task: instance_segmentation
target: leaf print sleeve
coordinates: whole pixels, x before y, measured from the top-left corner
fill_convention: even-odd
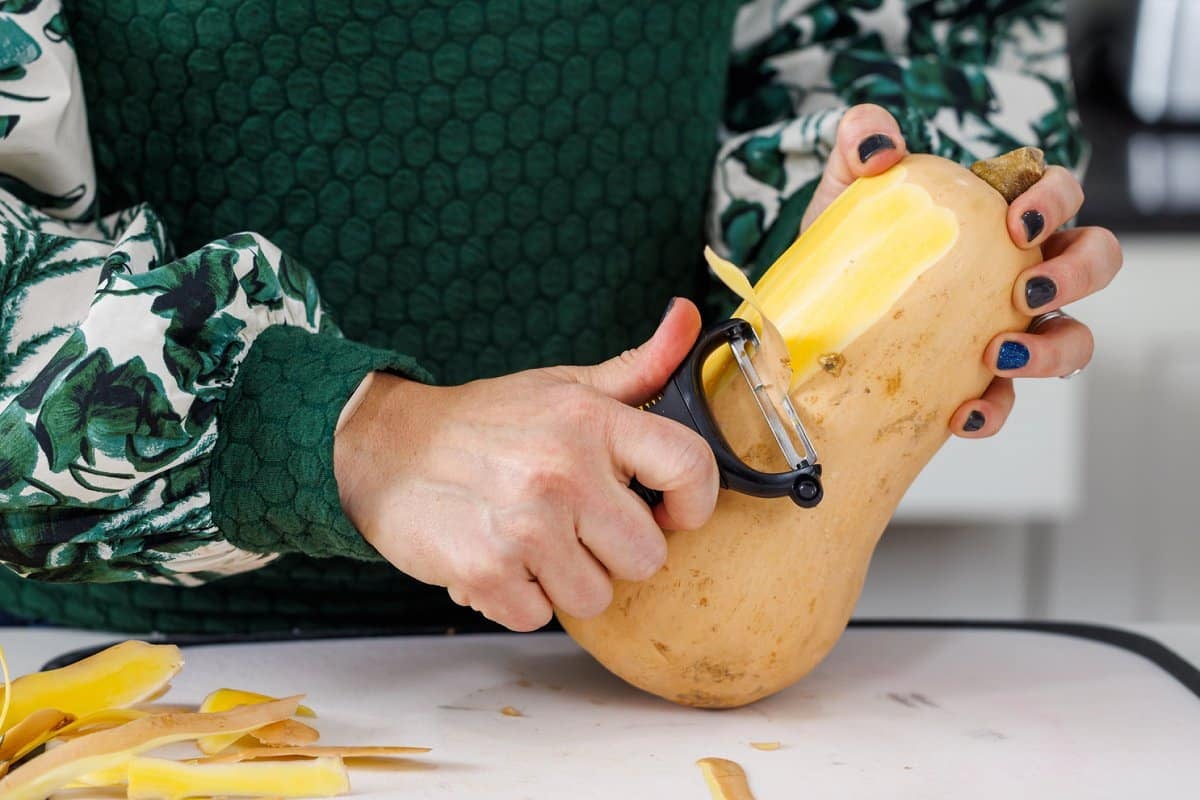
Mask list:
[[[96,194],[92,153],[87,128],[82,85],[75,54],[57,0],[0,0],[0,187],[29,204],[55,217],[71,220],[86,219],[93,211]]]
[[[714,172],[708,236],[718,250],[756,275],[774,261],[794,238],[831,149],[842,113],[853,104],[874,103],[887,108],[899,121],[911,151],[934,153],[966,163],[1030,143],[1044,148],[1049,161],[1079,171],[1087,151],[1080,135],[1066,55],[1062,0],[768,0],[747,0],[740,8],[735,27],[722,142]]]
[[[88,225],[58,221],[0,190],[0,561],[23,576],[45,580],[103,582],[138,580],[191,584],[260,567],[287,551],[371,557],[375,555],[341,513],[332,473],[332,429],[338,413],[365,373],[387,368],[422,380],[428,377],[406,358],[344,340],[323,312],[311,277],[269,242],[254,234],[235,234],[177,259],[154,212],[142,206]]]

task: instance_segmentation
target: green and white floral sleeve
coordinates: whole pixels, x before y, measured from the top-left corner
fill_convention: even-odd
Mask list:
[[[306,550],[306,520],[290,520],[298,535],[255,523],[248,548],[233,536],[238,521],[220,526],[212,496],[215,454],[225,420],[256,430],[249,404],[236,407],[233,394],[247,394],[242,367],[250,355],[272,348],[279,361],[304,363],[303,353],[324,352],[347,370],[319,391],[330,396],[315,421],[311,445],[331,450],[331,419],[355,384],[371,369],[392,366],[389,356],[362,357],[362,346],[343,340],[322,309],[312,278],[269,242],[254,233],[235,234],[177,258],[158,218],[145,206],[93,221],[94,179],[76,59],[53,2],[0,3],[0,561],[21,575],[44,580],[103,582],[135,580],[193,584],[260,567],[285,550]],[[314,512],[326,530],[342,526],[346,554],[369,558],[345,521],[336,521],[337,497],[329,495],[330,457],[294,457],[288,486],[299,493],[307,482],[320,487],[319,502],[331,507]],[[285,398],[309,390],[276,375],[268,381]],[[287,442],[264,456],[279,464],[287,454]],[[323,542],[324,549],[341,552],[337,543]]]
[[[58,3],[27,0],[20,2],[0,2],[0,189],[18,194],[49,214],[64,219],[81,219],[91,213],[96,196],[91,145],[87,133],[81,78]]]
[[[194,582],[261,566],[274,556],[242,551],[221,537],[213,522],[207,488],[208,463],[217,435],[216,415],[249,344],[271,325],[284,324],[319,330],[325,321],[309,278],[268,242],[252,234],[238,234],[173,260],[162,228],[150,209],[138,208],[95,225],[60,223],[0,191],[0,271],[5,289],[0,339],[0,559],[21,574],[48,579],[99,581],[149,579]]]
[[[794,238],[834,142],[837,125],[847,107],[862,103],[881,104],[897,117],[911,151],[937,154],[966,163],[1031,143],[1045,149],[1048,161],[1079,171],[1086,155],[1074,109],[1061,0],[750,0],[742,4],[737,19],[725,117],[727,128],[714,175],[709,237],[718,250],[756,275],[772,263]]]

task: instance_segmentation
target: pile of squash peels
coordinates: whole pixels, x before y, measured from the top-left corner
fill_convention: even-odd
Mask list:
[[[292,798],[337,796],[350,790],[346,759],[365,757],[403,757],[428,752],[428,747],[318,746],[318,729],[296,717],[312,720],[315,712],[300,704],[303,695],[278,699],[236,689],[217,689],[197,708],[152,703],[167,692],[170,680],[183,668],[182,654],[177,646],[125,641],[61,669],[30,674],[11,681],[0,649],[4,680],[3,701],[0,705],[0,798],[7,800],[43,800],[59,790],[92,787],[124,787],[128,798],[139,800],[179,800],[196,797]],[[159,747],[183,741],[195,741],[201,755],[191,759],[175,760],[145,755]]]

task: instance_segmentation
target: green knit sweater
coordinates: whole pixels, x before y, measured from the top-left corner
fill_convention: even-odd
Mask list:
[[[873,0],[816,2],[784,16],[773,1],[365,0],[330,4],[283,0],[180,0],[167,4],[42,0],[0,10],[0,290],[0,562],[0,611],[23,618],[128,631],[208,632],[468,626],[479,618],[383,563],[342,514],[332,467],[333,423],[364,374],[381,369],[424,381],[455,383],[546,364],[596,362],[648,335],[670,295],[703,296],[707,286],[698,255],[705,240],[752,269],[762,268],[791,240],[812,192],[840,113],[848,103],[878,100],[898,114],[913,147],[967,160],[1030,141],[1069,167],[1079,162],[1056,3],[970,16],[971,3],[912,3],[902,12]]]

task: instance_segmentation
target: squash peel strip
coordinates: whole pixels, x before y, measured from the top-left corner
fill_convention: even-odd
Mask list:
[[[203,713],[219,712],[242,706],[261,704],[276,699],[269,696],[246,691],[223,688],[212,691],[200,704],[199,711]],[[319,734],[312,728],[297,722],[291,725],[286,722],[277,723],[279,727],[267,726],[267,730],[258,731],[267,738],[258,740],[263,744],[274,745],[295,745],[310,744],[318,739]],[[242,734],[226,734],[224,735],[203,737],[197,740],[197,746],[205,755],[212,755],[223,751],[241,738]],[[311,709],[300,705],[297,710],[297,715],[316,717]]]
[[[183,666],[183,660],[179,648],[173,645],[155,645],[135,640],[128,640],[60,669],[28,674],[5,685],[4,702],[11,705],[10,713],[0,726],[0,732],[20,722],[32,713],[45,708],[55,708],[80,718],[93,712],[130,706],[158,695]]]
[[[279,698],[255,692],[224,687],[214,690],[207,695],[201,704],[199,711],[221,711],[228,710],[237,706],[267,702]],[[305,705],[299,705],[295,716],[315,718],[317,714],[309,707]]]
[[[711,248],[706,246],[704,252],[706,260],[713,272],[724,285],[744,300],[759,316],[759,335],[762,359],[755,366],[760,369],[760,375],[766,384],[786,393],[790,388],[792,374],[790,354],[785,340],[778,328],[767,316],[754,289],[745,274],[732,263],[716,254]]]
[[[6,729],[5,726],[10,710],[12,693],[11,688],[12,684],[8,664],[2,647],[0,647],[0,669],[2,669],[4,682],[4,696],[3,705],[0,709],[0,743],[3,743],[3,733]]]
[[[749,787],[747,777],[741,766],[733,761],[721,758],[708,757],[696,762],[710,791],[712,800],[755,800]]]
[[[295,696],[268,703],[237,708],[226,712],[165,714],[144,717],[114,728],[79,737],[32,759],[0,780],[0,796],[7,800],[42,800],[82,776],[109,768],[145,751],[167,744],[219,733],[246,732],[290,717],[294,714],[302,696]]]
[[[80,716],[57,732],[56,738],[68,740],[120,726],[129,722],[151,716],[148,712],[135,709],[105,709]]]
[[[785,404],[793,379],[792,361],[787,342],[776,325],[767,315],[754,288],[744,273],[734,264],[716,254],[711,248],[705,246],[704,255],[708,264],[716,276],[725,286],[744,300],[744,304],[752,308],[759,318],[758,332],[759,344],[751,359],[764,385],[771,390],[766,394],[780,419],[787,420],[790,414]],[[704,364],[705,384],[711,395],[714,385],[709,382],[713,375],[722,375],[721,380],[727,380],[730,373],[721,366],[730,358],[728,352],[722,351]],[[799,441],[793,441],[793,445],[800,445]]]
[[[263,745],[275,747],[286,746],[300,746],[315,743],[319,738],[319,732],[314,728],[298,721],[289,719],[268,725],[250,732],[249,736]]]
[[[74,717],[56,709],[43,709],[30,715],[6,732],[0,741],[0,778],[9,772],[10,765],[22,759],[47,742],[56,737],[61,729],[74,721]]]
[[[396,746],[335,746],[264,747],[251,748],[195,759],[192,763],[234,763],[244,761],[305,757],[310,758],[328,756],[334,756],[344,758],[395,757],[424,754],[430,752],[429,747]]]
[[[345,766],[338,757],[326,757],[287,762],[216,763],[196,764],[161,759],[138,757],[128,763],[128,799],[133,800],[178,800],[199,796],[248,797],[329,797],[349,792],[350,785]]]

